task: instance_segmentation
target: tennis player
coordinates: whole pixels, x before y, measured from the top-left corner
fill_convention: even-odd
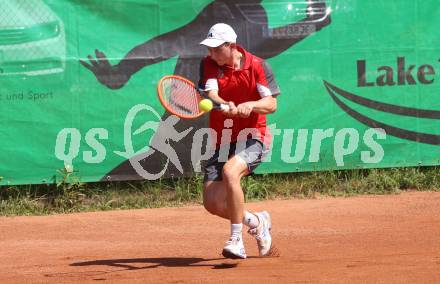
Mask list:
[[[245,259],[246,255],[242,237],[243,224],[249,228],[248,232],[256,238],[260,256],[268,255],[272,246],[271,229],[271,219],[269,213],[265,211],[252,213],[244,209],[244,195],[240,183],[241,178],[253,172],[262,161],[269,148],[271,141],[271,136],[266,125],[266,115],[275,112],[277,105],[276,98],[280,93],[271,69],[268,63],[248,52],[236,43],[237,35],[231,26],[223,23],[218,23],[211,27],[205,40],[200,43],[208,48],[209,55],[202,60],[200,68],[201,78],[199,84],[213,101],[229,105],[229,110],[215,110],[210,113],[210,127],[216,134],[216,147],[214,156],[205,164],[203,203],[205,207],[210,213],[230,220],[231,226],[231,234],[222,251],[224,257],[236,259]]]

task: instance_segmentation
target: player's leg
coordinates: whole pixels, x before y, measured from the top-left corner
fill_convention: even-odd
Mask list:
[[[212,214],[229,220],[230,218],[229,213],[227,207],[227,194],[224,183],[223,181],[205,181],[203,191],[203,203],[206,210]]]
[[[226,219],[230,220],[230,217],[227,205],[227,194],[224,182],[222,181],[207,181],[204,183],[203,198],[203,204],[206,210],[210,213]],[[250,229],[256,228],[259,224],[259,220],[257,215],[246,210],[244,210],[242,223]]]
[[[244,195],[240,183],[241,178],[249,173],[249,171],[246,162],[240,157],[235,155],[227,161],[224,166],[222,172],[222,179],[226,193],[226,198],[227,210],[230,218],[231,226],[231,235],[222,252],[223,256],[230,258],[246,258],[246,254],[244,248],[242,236],[243,223],[242,223],[244,212]]]
[[[204,168],[205,175],[204,176],[203,203],[206,210],[212,214],[231,220],[231,213],[229,200],[234,200],[236,193],[230,196],[231,188],[232,187],[227,185],[233,180],[238,180],[238,186],[240,186],[240,179],[242,175],[246,174],[247,166],[241,161],[233,158],[227,162],[219,162],[219,149],[214,154],[212,158],[208,160]],[[237,215],[234,220],[238,219],[237,224],[231,223],[231,238],[227,241],[223,251],[223,256],[230,258],[246,258],[246,256],[242,239],[242,224],[241,219],[244,213],[243,210],[243,205],[240,201],[243,203],[244,197],[240,187],[238,189],[235,183],[233,189],[237,191],[240,190],[238,196],[239,204],[234,203],[233,206],[235,206],[235,210],[242,210]],[[232,176],[229,171],[233,169],[238,171],[242,171],[244,173],[237,177]],[[229,154],[234,153],[235,149],[235,145],[233,143],[229,149]],[[233,167],[238,160],[241,169]],[[225,164],[229,163],[225,172]]]
[[[248,233],[252,235],[257,241],[260,256],[264,256],[268,254],[272,246],[272,238],[270,232],[272,226],[270,214],[266,211],[252,213],[245,211],[244,216],[243,223],[249,227]],[[248,168],[248,172],[253,172],[261,163],[264,158],[265,152],[263,144],[259,141],[254,139],[248,139],[243,146],[237,145],[236,156],[240,157],[246,164]]]
[[[231,196],[233,202],[238,202],[238,208],[243,208],[244,198],[239,179],[255,169],[261,161],[263,154],[263,148],[261,142],[254,140],[248,140],[241,151],[236,151],[235,145],[231,147],[231,154],[235,152],[237,157],[228,161],[229,163],[224,171],[224,163],[218,162],[218,150],[214,155],[207,163],[205,167],[205,177],[203,197],[203,203],[208,212],[226,219],[231,219],[230,211],[228,208],[228,191],[223,175],[226,175],[226,180],[230,183],[234,180],[238,180],[238,182],[232,183],[233,187],[229,186],[229,191],[233,193]],[[270,249],[271,243],[271,239],[268,230],[271,226],[269,213],[264,212],[251,213],[245,210],[235,210],[243,213],[239,213],[231,224],[231,236],[236,236],[232,239],[241,239],[242,231],[242,223],[249,227],[249,233],[257,239],[260,255],[264,255]],[[245,250],[241,241],[238,246],[233,246],[236,251]],[[242,222],[234,224],[240,220],[240,216],[242,216]],[[234,194],[238,195],[238,198],[233,199]],[[240,164],[241,169],[235,167]],[[243,164],[247,167],[241,167]],[[235,176],[238,172],[239,176]]]
[[[227,205],[230,216],[230,220],[232,224],[237,224],[242,223],[243,218],[244,206],[244,196],[242,188],[240,182],[242,177],[249,173],[248,167],[245,161],[239,156],[235,155],[225,163],[222,172],[222,176],[226,191]]]
[[[204,168],[204,174],[203,203],[206,210],[212,214],[231,220],[230,207],[228,199],[234,202],[238,199],[238,203],[234,203],[235,207],[238,207],[240,212],[234,218],[235,223],[241,223],[243,218],[241,216],[245,213],[239,208],[243,208],[244,198],[239,182],[242,176],[248,173],[247,166],[243,160],[238,158],[230,158],[227,162],[219,162],[220,149],[217,149],[212,158],[208,160]],[[235,149],[235,145],[233,142],[228,149],[230,155],[234,157]],[[235,180],[232,184],[234,185],[232,195],[227,192],[232,187],[227,184]],[[228,164],[226,168],[224,164]]]
[[[222,179],[222,170],[225,163],[219,161],[220,150],[217,149],[212,157],[208,160],[204,166],[204,173],[203,196],[203,203],[206,210],[212,214],[219,216],[226,219],[229,219],[229,214],[227,210],[226,197],[227,195],[223,180]]]

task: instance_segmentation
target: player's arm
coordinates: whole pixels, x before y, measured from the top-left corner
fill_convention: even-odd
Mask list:
[[[219,88],[217,78],[217,71],[218,73],[217,67],[214,66],[210,60],[205,58],[201,61],[200,66],[200,75],[199,88],[205,91],[209,99],[218,104],[225,104],[230,107],[226,110],[222,110],[223,114],[230,117],[237,115],[237,108],[233,102],[229,102],[221,98],[218,93]]]
[[[260,99],[243,103],[237,106],[237,114],[242,117],[248,117],[251,112],[262,114],[269,114],[275,112],[277,108],[277,101],[276,97],[280,94],[280,90],[274,78],[273,72],[270,66],[266,61],[262,61],[258,68],[255,68],[256,76],[256,84],[257,90],[260,95]]]
[[[270,114],[275,112],[277,108],[277,101],[276,97],[272,96],[266,96],[256,101],[252,101],[241,104],[237,107],[238,111],[238,115],[243,116],[249,116],[250,112],[253,112],[261,114]]]
[[[221,98],[218,94],[218,90],[208,90],[206,92],[209,98],[210,99],[214,102],[219,104],[223,104],[228,105],[228,109],[222,109],[223,114],[228,117],[232,117],[237,115],[238,113],[237,107],[235,105],[232,101],[229,101],[229,102]]]
[[[228,104],[228,102],[221,98],[218,94],[218,90],[205,90],[205,92],[207,95],[209,99],[210,99],[214,102],[220,104]]]

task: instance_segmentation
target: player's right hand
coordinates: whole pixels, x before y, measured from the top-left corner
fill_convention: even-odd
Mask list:
[[[238,112],[237,108],[234,103],[235,102],[229,101],[228,103],[229,109],[227,110],[222,110],[222,112],[225,116],[230,118],[231,117],[237,116]]]

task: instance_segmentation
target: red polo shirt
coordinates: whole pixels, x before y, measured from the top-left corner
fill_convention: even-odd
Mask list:
[[[265,96],[273,95],[274,96],[279,95],[280,91],[276,83],[270,66],[262,59],[248,52],[238,45],[237,50],[243,54],[244,64],[240,70],[235,70],[230,66],[219,66],[209,55],[203,59],[201,65],[201,87],[207,90],[217,89],[220,97],[226,101],[232,101],[237,106],[242,103],[250,101],[256,101]],[[248,129],[255,129],[254,133],[254,137],[264,143],[268,150],[272,139],[266,124],[266,115],[252,112],[248,118],[235,117],[229,118],[223,115],[221,111],[217,110],[210,111],[210,119],[209,126],[216,132],[217,136],[216,146],[220,146],[222,139],[222,131],[225,129],[232,129],[232,133],[230,142],[246,139],[252,137],[249,135],[239,135],[241,130]],[[225,120],[232,119],[232,128]],[[227,137],[224,138],[227,142]]]

